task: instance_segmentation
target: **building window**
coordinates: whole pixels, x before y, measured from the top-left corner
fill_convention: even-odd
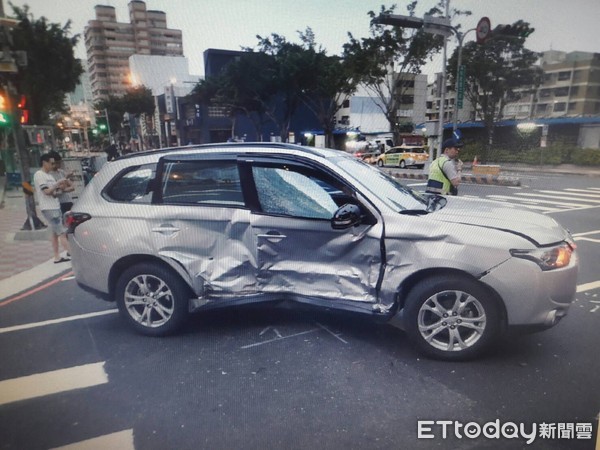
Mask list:
[[[558,73],[558,81],[563,81],[570,80],[571,78],[571,71],[563,71]]]
[[[564,96],[568,96],[569,94],[569,88],[567,87],[559,87],[561,88],[556,88],[554,91],[554,95],[558,97]]]
[[[554,104],[554,112],[564,112],[566,109],[566,103],[564,102],[559,102]]]
[[[342,108],[349,108],[350,106],[350,101],[351,100],[348,99],[344,100],[342,104]]]
[[[572,111],[576,109],[576,107],[577,103],[575,102],[569,102],[568,109],[570,111]]]

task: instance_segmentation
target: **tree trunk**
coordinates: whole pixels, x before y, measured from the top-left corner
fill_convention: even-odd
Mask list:
[[[22,126],[15,122],[13,130],[13,135],[20,161],[22,186],[25,194],[25,205],[27,217],[22,227],[22,230],[34,230],[46,228],[46,226],[37,216],[33,191],[31,188],[30,171],[31,166],[28,152],[26,146]]]

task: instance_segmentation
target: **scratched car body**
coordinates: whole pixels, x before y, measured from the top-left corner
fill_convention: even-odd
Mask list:
[[[344,152],[272,143],[244,143],[175,148],[131,155],[106,164],[86,188],[66,218],[75,276],[79,285],[117,303],[121,315],[138,331],[152,336],[177,332],[191,312],[264,301],[296,301],[327,308],[350,311],[401,327],[421,351],[431,357],[454,360],[478,356],[509,327],[546,328],[558,323],[574,298],[578,264],[574,245],[568,231],[549,217],[484,200],[430,196],[413,191],[377,169]]]

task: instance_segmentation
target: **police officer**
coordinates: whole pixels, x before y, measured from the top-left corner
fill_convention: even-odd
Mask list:
[[[460,149],[464,144],[454,137],[444,141],[442,146],[443,154],[431,163],[426,192],[431,193],[445,195],[457,195],[458,191],[458,186],[461,180],[460,171],[462,165],[461,161],[457,159]]]

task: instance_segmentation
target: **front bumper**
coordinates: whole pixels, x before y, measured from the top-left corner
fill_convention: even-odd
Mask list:
[[[482,277],[481,281],[488,285],[498,293],[506,308],[507,321],[508,327],[530,327],[534,329],[541,329],[553,326],[563,317],[567,314],[568,309],[575,298],[578,268],[578,255],[574,251],[569,265],[563,268],[546,271],[542,271],[536,263],[519,258],[511,258]]]

